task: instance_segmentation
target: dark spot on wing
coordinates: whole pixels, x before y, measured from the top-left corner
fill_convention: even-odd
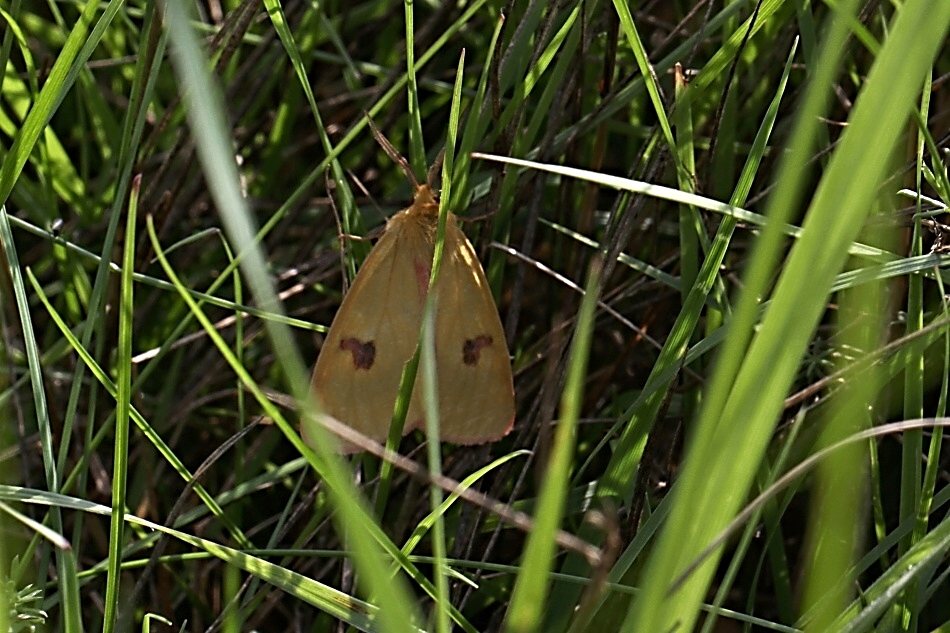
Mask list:
[[[374,341],[362,342],[355,338],[348,338],[340,341],[340,348],[350,352],[353,358],[353,363],[356,369],[363,369],[368,370],[372,368],[375,360],[376,349]]]
[[[477,365],[479,361],[481,349],[491,345],[493,341],[492,337],[487,335],[481,335],[471,339],[467,339],[463,345],[462,351],[463,361],[466,365]]]

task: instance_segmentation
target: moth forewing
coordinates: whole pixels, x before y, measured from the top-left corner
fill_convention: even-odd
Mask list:
[[[407,228],[403,211],[392,218],[383,234],[365,261],[335,317],[319,354],[312,378],[312,388],[317,395],[325,412],[376,441],[384,440],[391,420],[403,365],[415,351],[415,339],[404,334],[411,329],[418,331],[421,320],[422,302],[414,276],[412,251],[418,249],[423,237],[410,222]],[[351,452],[358,447],[344,445],[344,452]]]
[[[499,439],[511,429],[515,413],[511,366],[503,328],[482,268],[468,239],[458,227],[454,216],[450,216],[446,230],[446,250],[442,273],[436,285],[436,351],[439,374],[439,390],[441,439],[462,444],[479,443]]]

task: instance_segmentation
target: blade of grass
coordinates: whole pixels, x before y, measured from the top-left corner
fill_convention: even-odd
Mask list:
[[[449,210],[448,202],[451,198],[452,172],[454,165],[456,141],[458,132],[465,53],[463,49],[459,60],[444,154],[442,185],[443,191],[440,197],[439,216],[433,260],[424,308],[419,347],[422,372],[422,382],[425,401],[425,419],[427,439],[427,461],[430,474],[434,480],[442,473],[439,408],[435,343],[436,297],[435,288],[444,255],[445,233]],[[432,542],[436,593],[436,614],[435,629],[441,633],[446,633],[450,630],[449,617],[449,597],[446,559],[446,534],[442,514],[437,512],[443,501],[443,489],[433,483],[430,487],[430,507],[436,518],[433,528]],[[410,89],[410,100],[414,97]]]
[[[224,283],[232,278],[233,271],[240,263],[236,255],[235,258],[229,266],[221,272],[212,284],[203,292],[188,288],[188,292],[196,301],[231,311],[238,311],[245,316],[252,316],[262,319],[273,320],[282,324],[309,331],[325,332],[328,328],[300,319],[290,317],[212,294]],[[90,252],[71,242],[63,241],[63,246],[84,259],[104,266],[106,273],[122,274],[122,267],[108,259]],[[178,294],[173,283],[148,274],[133,272],[133,281]],[[20,218],[8,216],[11,225],[37,236],[49,239],[49,232]],[[169,336],[176,340],[191,320],[186,320],[183,326],[175,327],[176,336]],[[134,360],[139,363],[146,359],[139,355]],[[148,358],[154,357],[153,353]]]
[[[559,421],[536,510],[534,530],[530,533],[522,558],[522,563],[509,606],[505,622],[505,631],[524,632],[537,630],[544,616],[554,560],[555,545],[554,537],[562,520],[564,505],[574,454],[577,426],[582,404],[594,324],[594,319],[600,285],[600,261],[596,258],[591,264],[578,316],[568,363],[568,373],[561,399]]]
[[[533,91],[540,86],[541,94],[537,99],[537,109],[541,112],[550,111],[554,106],[555,100],[562,91],[561,86],[573,67],[574,55],[580,41],[580,29],[576,27],[582,16],[583,4],[577,4],[564,20],[534,64],[527,72],[524,80],[513,87],[514,93],[497,122],[493,122],[493,129],[506,130],[517,115],[521,116]],[[503,175],[497,197],[501,204],[493,219],[492,239],[505,244],[509,243],[513,216],[517,209],[515,205],[517,198],[518,174],[511,170]],[[511,142],[511,154],[518,156],[524,155],[541,140],[541,130],[548,118],[541,116],[528,118],[524,125],[517,128],[517,132]],[[494,250],[490,253],[486,273],[489,283],[496,295],[500,292],[501,281],[507,261],[504,253]],[[526,235],[526,246],[531,244],[530,235]],[[525,22],[519,24],[519,30],[524,31]],[[534,230],[533,224],[528,226],[529,232]],[[534,36],[528,30],[529,38]],[[539,82],[546,75],[545,82]]]
[[[754,213],[739,207],[706,197],[651,183],[559,165],[554,165],[478,152],[474,152],[471,157],[501,162],[580,179],[623,191],[648,195],[679,204],[689,205],[731,217],[738,221],[764,227],[777,227],[784,235],[800,239],[804,229],[784,222],[777,221],[766,215]],[[898,259],[897,255],[876,247],[856,242],[848,246],[848,253],[884,263]]]
[[[758,4],[758,16],[756,20],[746,19],[716,51],[690,85],[697,91],[702,92],[715,84],[728,69],[747,34],[751,37],[763,29],[787,6],[783,0],[764,0]],[[642,76],[638,76],[616,92],[612,97],[601,106],[583,117],[576,123],[556,135],[553,146],[555,152],[562,151],[567,144],[575,140],[579,133],[611,119],[620,111],[627,108],[641,96],[645,89],[645,81]],[[705,29],[686,39],[662,59],[653,64],[655,74],[662,76],[691,55],[697,45],[697,40],[718,29],[745,8],[745,4],[731,3],[709,19]],[[528,153],[529,159],[535,155]]]
[[[40,356],[22,274],[18,260],[17,251],[5,205],[0,205],[0,240],[13,287],[20,327],[26,352],[37,426],[39,432],[46,482],[49,489],[54,491],[60,488],[59,474],[54,454],[54,443],[46,397],[43,387],[45,383],[40,363]],[[57,573],[62,583],[63,605],[63,621],[77,631],[82,631],[79,591],[76,576],[78,568],[76,552],[70,549],[58,549],[55,554]],[[62,515],[54,508],[50,516],[53,532],[64,534]],[[32,556],[25,556],[24,561],[29,560]],[[1,573],[6,574],[5,568]]]
[[[379,543],[388,541],[371,519],[359,492],[352,487],[342,461],[332,450],[330,442],[322,441],[327,431],[313,419],[316,407],[310,395],[305,368],[288,330],[271,322],[266,325],[268,333],[291,393],[314,429],[316,452],[307,446],[273,406],[269,404],[251,379],[235,361],[228,348],[200,312],[195,312],[215,344],[241,376],[242,381],[277,424],[283,433],[308,460],[327,484],[338,512],[336,516],[338,528],[352,544],[354,561],[367,590],[381,604],[380,617],[382,626],[395,631],[409,630],[415,617],[410,596],[401,579],[392,579],[386,574]],[[221,96],[207,69],[207,63],[189,23],[185,9],[180,1],[169,2],[167,28],[175,44],[173,60],[185,92],[185,104],[201,163],[214,199],[230,238],[240,253],[244,253],[241,264],[257,303],[276,312],[281,311],[248,215],[247,206],[240,193],[239,180],[224,122]],[[195,307],[186,293],[179,292],[193,311]],[[163,267],[171,279],[175,274],[164,260]],[[156,252],[160,250],[156,238],[151,235]]]
[[[672,130],[662,99],[656,74],[638,32],[627,3],[620,0],[613,0],[613,5],[644,81],[645,87],[669,152],[677,162],[677,171],[680,178],[692,179],[695,175],[684,165],[680,161],[677,142],[674,138]]]
[[[47,540],[56,547],[63,550],[69,550],[71,546],[70,542],[60,534],[54,531],[43,524],[32,519],[28,516],[21,513],[7,503],[0,502],[0,512],[10,516],[28,529],[33,531],[43,538]],[[5,583],[8,579],[4,568],[4,576],[2,576]],[[14,585],[19,584],[13,581]]]
[[[483,142],[492,121],[492,112],[486,98],[489,75],[494,65],[499,39],[505,21],[502,13],[497,21],[483,66],[475,95],[468,110],[463,132],[458,151],[452,199],[449,200],[450,209],[462,209],[467,205],[471,196],[471,153],[479,143]]]
[[[122,514],[123,521],[169,535],[193,547],[200,549],[269,583],[340,620],[362,631],[374,631],[379,629],[379,608],[302,575],[241,551],[143,519],[131,514]],[[112,513],[111,508],[74,497],[42,491],[0,485],[0,499],[4,499],[68,509],[109,517]],[[406,626],[400,630],[418,632],[415,627]]]
[[[920,430],[906,433],[902,445],[901,489],[899,510],[901,520],[913,515],[918,517],[918,528],[899,544],[898,553],[905,552],[926,533],[927,511],[922,508],[922,499],[933,492],[926,489],[920,459],[923,449],[923,434]],[[924,355],[909,359],[905,371],[903,407],[905,419],[924,416],[924,371]],[[907,293],[906,332],[910,334],[922,328],[924,321],[924,302],[923,277],[914,274],[908,280]],[[921,586],[915,580],[903,595],[899,607],[902,617],[902,631],[918,630],[917,616]],[[921,216],[921,200],[919,196],[915,200],[916,210],[911,240],[911,255],[920,255],[923,251]],[[924,135],[918,133],[916,157],[916,191],[922,190]],[[932,86],[932,77],[928,77],[925,84],[918,115],[919,120],[927,122]],[[928,462],[927,473],[935,466]]]
[[[950,520],[945,519],[935,526],[882,574],[871,586],[863,590],[861,596],[853,602],[828,629],[844,633],[853,633],[878,630],[876,625],[882,614],[895,605],[900,603],[902,593],[922,575],[928,573],[928,566],[944,559],[950,548]]]
[[[467,490],[483,477],[489,473],[495,470],[503,464],[519,456],[527,456],[531,452],[522,450],[510,453],[499,458],[487,465],[478,469],[460,482],[458,487],[439,506],[435,508],[424,518],[420,521],[402,547],[403,554],[409,556],[420,543],[424,534],[430,530],[435,523],[437,518],[444,515],[448,510],[461,496],[463,491]]]
[[[848,603],[851,588],[839,582],[853,566],[855,554],[859,551],[861,535],[855,528],[855,518],[865,516],[867,445],[855,443],[819,464],[812,487],[804,556],[808,559],[808,570],[801,606],[802,611],[812,610],[806,628],[813,631],[825,630]],[[884,337],[887,311],[882,299],[881,282],[863,285],[841,294],[839,300],[838,337],[843,348],[849,346],[865,352],[879,347]],[[882,366],[874,363],[861,379],[847,384],[835,394],[830,406],[828,423],[821,430],[818,448],[824,447],[872,425],[870,415],[881,385]],[[850,361],[843,355],[841,365],[847,367]]]
[[[138,176],[133,181],[128,205],[122,262],[123,272],[120,282],[118,350],[117,358],[115,435],[113,455],[112,486],[112,510],[110,522],[109,551],[109,563],[106,581],[106,593],[103,629],[106,633],[112,633],[119,623],[119,587],[121,579],[122,550],[124,546],[124,520],[128,471],[129,427],[131,404],[131,357],[134,314],[132,271],[134,269],[138,196],[142,177]],[[131,613],[126,612],[121,617],[131,617]]]
[[[404,0],[406,61],[407,69],[406,75],[407,81],[407,108],[409,147],[409,155],[413,172],[419,177],[427,171],[427,167],[425,163],[425,143],[423,137],[415,63],[414,1],[410,0]]]

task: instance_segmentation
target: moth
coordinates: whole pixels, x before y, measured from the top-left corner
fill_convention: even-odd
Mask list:
[[[416,350],[429,283],[438,223],[439,203],[430,185],[420,185],[413,180],[415,191],[413,204],[390,218],[383,233],[364,262],[332,322],[313,371],[312,388],[325,413],[378,442],[386,442],[403,369]],[[459,226],[455,215],[448,212],[441,267],[433,287],[435,306],[435,337],[440,439],[459,444],[478,444],[500,439],[512,429],[515,413],[512,369],[504,331],[484,273],[473,247]],[[421,378],[416,377],[403,434],[425,427]],[[344,441],[341,451],[351,453],[360,449]],[[313,443],[304,425],[304,440]]]

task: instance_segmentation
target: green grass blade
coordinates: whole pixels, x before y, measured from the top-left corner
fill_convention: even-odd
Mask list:
[[[408,101],[407,105],[409,148],[409,160],[414,173],[420,178],[427,170],[425,162],[425,144],[422,131],[422,115],[420,110],[415,59],[415,40],[414,9],[415,3],[411,0],[405,0],[403,4],[405,19],[405,28],[407,95]]]
[[[555,553],[555,535],[563,518],[564,504],[574,454],[578,420],[581,410],[600,282],[600,262],[595,260],[591,265],[578,317],[568,363],[568,373],[561,399],[559,421],[550,458],[546,470],[535,517],[535,523],[522,557],[523,562],[507,613],[505,630],[515,632],[536,631],[544,616]]]
[[[134,269],[138,196],[141,179],[137,177],[133,182],[127,213],[122,262],[123,274],[120,281],[118,355],[117,360],[115,436],[113,453],[112,492],[112,508],[109,544],[109,566],[106,584],[106,596],[104,620],[104,632],[109,633],[115,630],[119,622],[121,567],[124,542],[124,520],[128,471],[129,427],[131,406],[132,336],[134,311],[132,271]]]
[[[40,356],[22,274],[18,260],[17,251],[5,205],[0,205],[0,239],[8,266],[9,277],[12,282],[18,315],[26,351],[37,426],[39,431],[45,473],[49,489],[54,491],[60,488],[60,474],[56,465],[53,437],[46,397],[43,387],[45,383],[40,364]],[[56,553],[56,566],[61,582],[64,607],[63,614],[64,622],[76,631],[82,631],[81,606],[76,578],[78,566],[75,551],[60,548]],[[61,514],[54,508],[50,517],[53,531],[63,535],[63,520]],[[7,571],[3,568],[2,573],[6,575]]]

